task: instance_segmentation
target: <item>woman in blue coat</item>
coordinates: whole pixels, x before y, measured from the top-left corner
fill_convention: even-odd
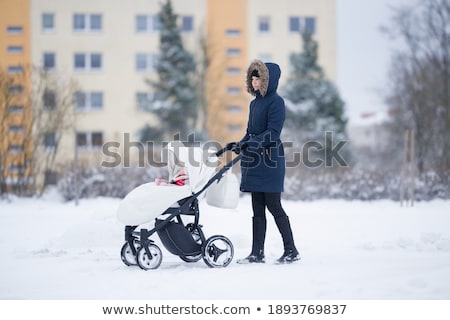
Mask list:
[[[281,192],[283,192],[285,171],[285,162],[284,151],[280,136],[285,118],[285,106],[283,98],[277,94],[277,89],[281,71],[278,65],[273,63],[264,63],[259,60],[254,60],[250,65],[247,71],[247,91],[256,98],[251,101],[246,134],[237,145],[234,151],[242,153],[241,166],[242,179],[240,189],[244,192],[251,192],[253,213],[253,233],[252,250],[249,256],[236,262],[241,263],[265,263],[264,248],[266,229],[266,218],[265,209],[267,208],[274,218],[279,231],[282,237],[284,246],[284,253],[276,262],[281,263],[290,263],[301,259],[295,246],[289,219],[281,205]]]

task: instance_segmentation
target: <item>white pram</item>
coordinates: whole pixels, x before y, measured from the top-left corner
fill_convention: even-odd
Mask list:
[[[166,249],[171,253],[178,256],[185,262],[196,262],[203,258],[204,262],[211,267],[226,267],[231,263],[234,253],[233,245],[229,239],[221,235],[216,235],[206,238],[199,223],[199,208],[198,201],[210,186],[219,182],[226,171],[230,169],[240,159],[239,155],[216,172],[217,157],[228,150],[224,149],[217,152],[213,158],[207,158],[200,148],[187,147],[177,142],[172,142],[163,151],[163,158],[167,159],[169,174],[169,181],[173,181],[182,167],[189,180],[187,184],[180,186],[174,184],[158,185],[154,182],[143,184],[132,190],[120,203],[117,214],[118,220],[125,225],[125,243],[121,250],[122,261],[129,266],[137,264],[140,268],[146,270],[158,268],[162,261],[162,250],[149,238],[156,232]],[[138,226],[154,221],[154,227],[150,229],[143,228],[136,230]],[[182,219],[183,215],[194,217],[194,221],[185,225]]]

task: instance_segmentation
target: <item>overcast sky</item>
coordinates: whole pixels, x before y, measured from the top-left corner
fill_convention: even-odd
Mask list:
[[[337,56],[338,86],[341,96],[345,102],[348,116],[351,124],[361,123],[361,113],[375,112],[379,115],[385,113],[386,108],[380,95],[379,91],[385,90],[390,59],[391,50],[393,45],[380,30],[380,25],[388,25],[392,12],[389,6],[397,6],[404,3],[413,2],[413,0],[337,0]]]

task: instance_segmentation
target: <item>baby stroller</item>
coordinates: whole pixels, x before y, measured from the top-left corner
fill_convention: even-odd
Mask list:
[[[150,237],[156,232],[162,243],[167,250],[186,262],[196,262],[202,259],[210,267],[215,268],[226,267],[231,263],[234,253],[233,245],[227,237],[220,235],[216,235],[206,238],[199,222],[200,215],[198,202],[203,197],[206,190],[214,183],[218,182],[226,171],[230,169],[241,157],[236,157],[215,173],[215,167],[207,164],[201,149],[186,147],[180,143],[171,142],[163,151],[163,156],[167,157],[167,165],[169,172],[169,180],[175,179],[181,167],[189,178],[188,184],[180,186],[173,184],[161,186],[154,182],[141,185],[131,191],[120,203],[117,214],[118,220],[125,224],[125,242],[121,250],[121,259],[128,266],[137,265],[144,270],[157,269],[162,261],[162,251]],[[137,230],[140,225],[145,224],[154,221],[154,227],[150,229],[142,228]],[[182,216],[191,216],[192,222],[184,224]],[[217,157],[229,149],[225,148],[215,153]]]

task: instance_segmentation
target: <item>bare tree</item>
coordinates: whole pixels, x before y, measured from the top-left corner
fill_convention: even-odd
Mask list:
[[[402,137],[405,129],[412,129],[416,134],[416,153],[419,173],[432,168],[441,174],[447,174],[450,169],[449,155],[450,151],[450,0],[422,0],[413,5],[395,8],[391,26],[384,30],[394,39],[401,40],[400,50],[394,53],[392,61],[390,76],[391,85],[386,100],[392,109],[393,119],[393,125],[395,136]]]
[[[25,73],[13,74],[8,74],[4,69],[0,69],[0,195],[4,194],[13,186],[21,192],[23,188],[14,184],[14,179],[20,176],[27,174],[26,158],[25,154],[27,151],[23,146],[23,136],[27,128],[24,124],[29,117],[30,109],[25,107],[26,103],[28,90],[26,84],[27,75]]]
[[[45,186],[42,177],[48,173],[56,170],[55,165],[61,140],[64,135],[73,133],[75,123],[74,100],[75,93],[78,91],[78,86],[73,79],[55,73],[51,73],[39,68],[34,68],[33,72],[32,91],[30,98],[33,108],[30,131],[27,135],[31,150],[29,161],[32,169],[33,178],[33,189],[38,192],[42,192]]]
[[[66,132],[72,130],[75,120],[73,105],[73,98],[78,86],[71,79],[67,79],[55,73],[50,73],[39,68],[31,67],[23,67],[23,73],[16,75],[10,75],[0,69],[0,131],[2,139],[0,143],[0,194],[10,191],[23,196],[27,192],[34,193],[43,191],[44,183],[43,177],[47,172],[55,170],[54,166],[57,155],[59,143]]]

